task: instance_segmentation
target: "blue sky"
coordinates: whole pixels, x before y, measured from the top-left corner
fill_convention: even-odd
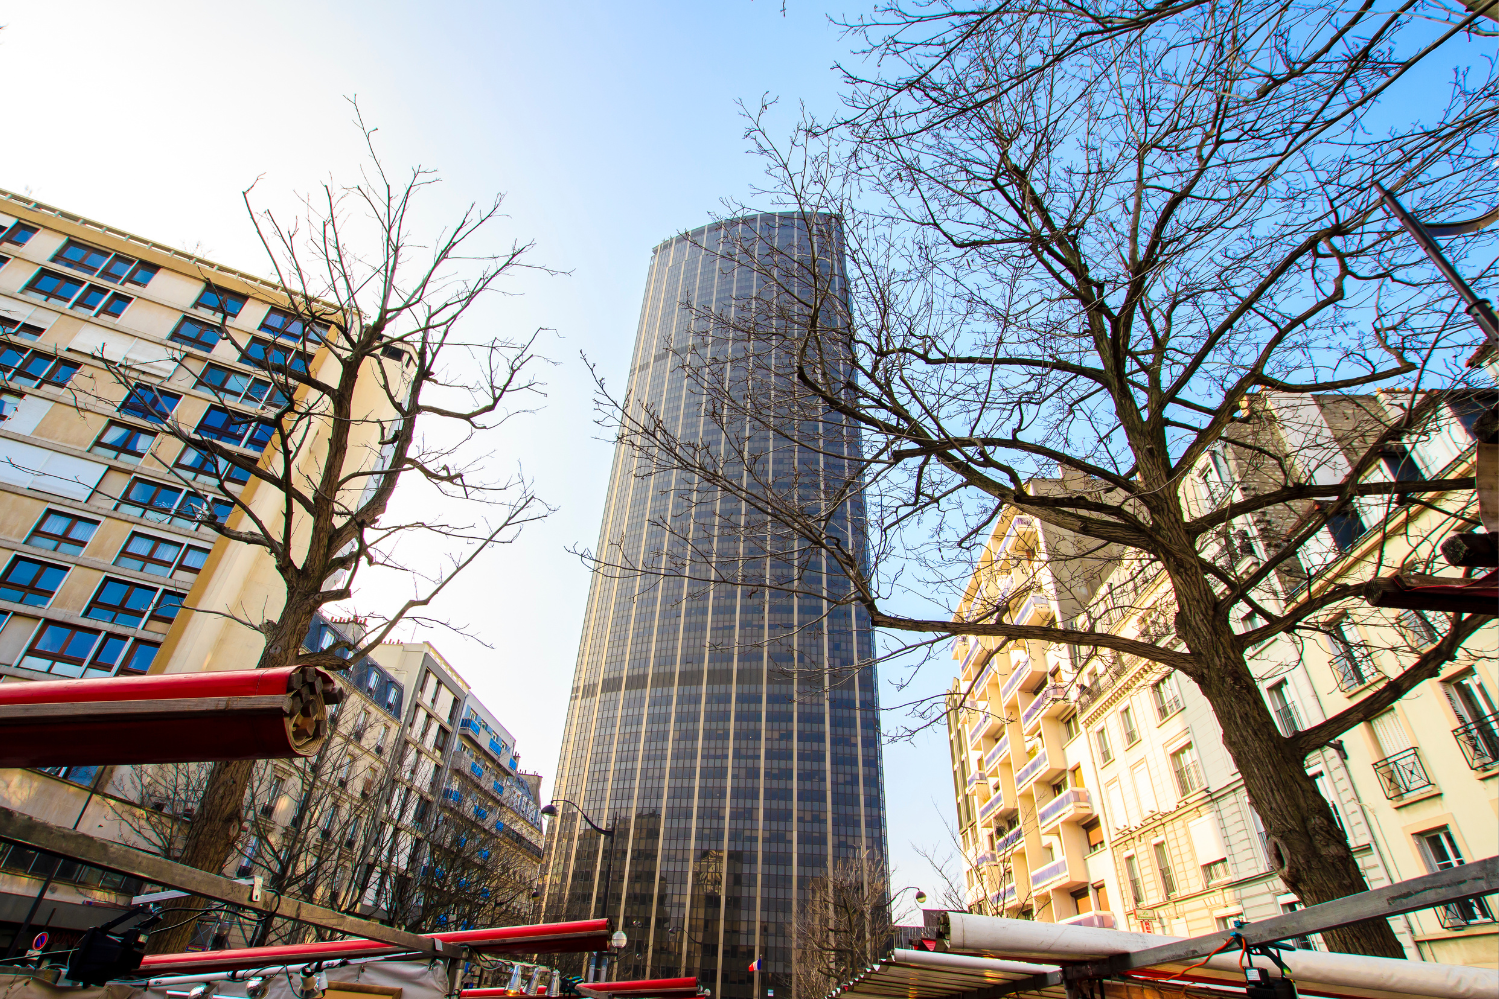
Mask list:
[[[625,376],[651,247],[678,231],[704,223],[725,197],[745,197],[761,170],[746,150],[736,103],[777,95],[788,119],[798,101],[823,114],[837,107],[838,76],[830,67],[848,48],[819,5],[761,0],[617,4],[262,2],[253,3],[0,3],[0,56],[15,109],[5,127],[1,187],[255,273],[268,271],[239,197],[255,179],[261,204],[288,209],[292,192],[312,190],[324,177],[348,177],[360,155],[345,96],[357,95],[390,166],[436,166],[445,180],[428,203],[434,222],[497,191],[507,192],[505,234],[537,241],[534,259],[568,276],[524,275],[476,318],[514,336],[545,326],[540,349],[553,360],[545,409],[486,439],[498,467],[520,465],[559,512],[486,560],[436,612],[469,625],[483,643],[441,633],[428,636],[517,737],[525,767],[553,775],[588,579],[567,548],[594,545],[612,450],[592,421],[591,386],[580,352],[618,386]],[[886,747],[886,789],[896,884],[932,885],[910,842],[943,844],[952,804],[945,740],[939,731],[921,744]],[[950,672],[937,665],[916,686],[942,690]]]

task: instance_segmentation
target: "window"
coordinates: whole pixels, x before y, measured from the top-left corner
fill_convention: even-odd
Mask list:
[[[309,370],[309,355],[261,339],[252,339],[241,353],[239,359],[241,363],[273,372],[289,371],[306,375]]]
[[[1347,832],[1335,794],[1331,793],[1325,773],[1318,771],[1309,774],[1318,792],[1328,805],[1338,826],[1346,836]]]
[[[284,406],[288,400],[284,393],[274,388],[269,381],[233,371],[220,365],[208,364],[194,387],[206,391],[225,401],[249,403],[259,405]]]
[[[115,565],[163,577],[171,575],[185,547],[183,543],[155,537],[138,532],[133,532],[114,560]]]
[[[1105,839],[1102,822],[1095,820],[1090,823],[1084,825],[1083,829],[1087,837],[1088,851],[1090,855],[1103,849],[1105,845]]]
[[[1220,859],[1203,866],[1202,871],[1203,885],[1206,887],[1217,881],[1226,880],[1232,877],[1231,869],[1227,859]]]
[[[315,344],[323,342],[328,329],[327,325],[315,323],[308,327],[301,318],[288,311],[274,307],[269,310],[258,329],[281,339],[298,342],[305,340]]]
[[[150,620],[169,624],[176,619],[178,613],[184,602],[185,594],[173,591],[163,590],[150,616]]]
[[[1494,703],[1482,681],[1475,672],[1469,671],[1441,683],[1441,688],[1459,723],[1453,734],[1471,769],[1481,771],[1499,764],[1499,715],[1496,711]]]
[[[121,502],[121,510],[128,507],[129,511],[141,516],[149,516],[148,511],[158,513],[170,513],[176,510],[185,491],[176,487],[161,484],[142,479],[133,479]]]
[[[1081,730],[1079,716],[1075,713],[1062,720],[1066,741],[1070,741],[1078,736]]]
[[[1417,839],[1423,850],[1428,867],[1433,872],[1464,865],[1466,861],[1456,841],[1447,826],[1418,835]],[[1492,922],[1494,917],[1487,901],[1482,897],[1441,906],[1435,910],[1444,928],[1460,927],[1475,923]]]
[[[159,593],[158,589],[111,577],[106,577],[82,615],[89,619],[132,627],[139,627],[144,621]]]
[[[227,460],[206,455],[192,447],[183,447],[173,467],[188,477],[203,479],[215,483],[241,485],[249,481],[250,472],[233,464]]]
[[[155,432],[147,431],[125,424],[110,422],[90,449],[91,453],[109,457],[132,464],[138,463],[146,455],[157,436]]]
[[[72,300],[85,285],[85,281],[40,268],[23,290],[49,301],[67,302]]]
[[[114,319],[118,319],[133,301],[132,297],[117,293],[111,293],[110,298],[94,313],[98,316]]]
[[[107,287],[95,284],[90,284],[71,302],[71,308],[92,312],[96,311],[110,294],[111,290]]]
[[[17,245],[24,245],[40,230],[36,226],[17,221],[10,226],[0,237],[0,244],[7,243]]]
[[[1168,899],[1176,894],[1176,886],[1165,842],[1158,842],[1153,845],[1154,857],[1165,895]]]
[[[1101,763],[1107,763],[1112,761],[1113,755],[1106,728],[1105,726],[1100,726],[1094,733],[1095,742],[1100,756]]]
[[[47,606],[68,573],[68,568],[17,555],[13,557],[0,579],[0,599],[40,607]]]
[[[183,555],[178,564],[176,572],[195,575],[204,567],[209,554],[209,549],[197,546],[190,545],[185,548]]]
[[[210,353],[223,336],[224,332],[221,327],[185,315],[168,338],[170,341]]]
[[[1366,528],[1356,508],[1349,502],[1333,512],[1335,504],[1317,503],[1315,508],[1327,516],[1327,528],[1338,551],[1347,552],[1365,534]]]
[[[149,670],[160,647],[158,643],[149,642],[142,640],[135,640],[132,645],[129,654],[118,667],[118,673],[125,674],[143,674]]]
[[[76,678],[82,676],[100,635],[98,631],[50,622],[44,622],[27,653],[17,663],[19,667]]]
[[[1423,476],[1408,449],[1400,444],[1387,444],[1381,449],[1380,456],[1385,470],[1392,480],[1398,482],[1415,481],[1420,480]]]
[[[1180,797],[1187,797],[1203,787],[1205,783],[1192,746],[1189,744],[1171,754],[1171,761],[1178,793]]]
[[[176,393],[166,392],[148,383],[136,382],[119,407],[119,412],[133,416],[154,424],[164,424],[182,398]]]
[[[1399,612],[1398,619],[1401,628],[1418,648],[1425,649],[1436,643],[1439,637],[1437,630],[1430,621],[1420,610],[1406,609]]]
[[[1477,440],[1476,423],[1485,411],[1499,404],[1499,394],[1492,390],[1470,390],[1455,394],[1447,400],[1447,407],[1469,435]]]
[[[201,419],[195,431],[199,436],[237,447],[262,448],[269,442],[275,430],[270,424],[252,419],[246,416],[218,406],[210,406]]]
[[[194,304],[194,308],[202,309],[232,318],[238,315],[247,301],[245,296],[216,288],[210,283],[204,290]]]
[[[1151,694],[1159,721],[1163,721],[1170,716],[1183,709],[1183,703],[1173,674],[1165,677],[1151,685]]]
[[[1126,746],[1131,745],[1139,740],[1139,736],[1132,710],[1132,706],[1126,705],[1118,712],[1125,739]]]
[[[24,542],[29,546],[74,555],[80,554],[99,526],[99,522],[79,517],[71,513],[48,509]]]
[[[1327,633],[1333,647],[1333,666],[1339,687],[1345,691],[1351,691],[1369,682],[1376,675],[1373,665],[1363,644],[1350,638],[1347,629],[1348,619],[1342,618],[1329,625]]]
[[[109,251],[70,239],[51,258],[52,262],[92,275],[98,273],[112,255]]]
[[[1142,882],[1136,856],[1132,854],[1125,857],[1125,867],[1134,906],[1137,907],[1144,903],[1144,895]]]
[[[1284,736],[1289,737],[1301,730],[1301,719],[1289,695],[1288,681],[1283,680],[1267,688],[1267,697],[1278,727]]]
[[[15,347],[5,346],[0,351],[0,370],[10,380],[35,387],[45,384],[50,387],[63,387],[80,368],[79,364],[64,360],[51,352],[40,350],[23,351]]]
[[[114,509],[155,521],[196,528],[202,520],[210,518],[220,523],[224,522],[233,506],[230,500],[215,498],[208,500],[197,494],[146,479],[137,478],[132,480],[124,495]]]
[[[0,316],[0,333],[25,340],[36,341],[46,331],[41,327],[6,317]]]

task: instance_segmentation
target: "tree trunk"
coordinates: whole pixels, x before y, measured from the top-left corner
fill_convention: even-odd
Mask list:
[[[1248,795],[1264,826],[1272,865],[1304,905],[1313,905],[1365,891],[1368,887],[1346,838],[1291,741],[1281,736],[1243,655],[1234,646],[1234,636],[1227,622],[1211,612],[1217,601],[1208,581],[1198,573],[1167,563],[1178,600],[1177,631],[1198,664],[1187,675],[1196,682],[1213,709],[1226,747],[1243,777]],[[1386,919],[1373,919],[1322,934],[1334,951],[1404,959],[1404,951]]]
[[[241,833],[245,795],[257,760],[240,760],[215,763],[189,826],[180,863],[214,874],[219,874],[235,849]],[[279,619],[269,628],[265,647],[256,668],[261,669],[292,665],[295,661],[317,605],[310,599],[295,599],[290,596]],[[215,904],[212,900],[189,896],[166,903],[164,923],[148,935],[147,954],[181,953],[191,941],[197,919],[194,915]]]

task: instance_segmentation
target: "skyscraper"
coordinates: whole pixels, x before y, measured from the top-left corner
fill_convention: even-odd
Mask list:
[[[614,836],[599,836],[564,804],[554,821],[544,894],[546,919],[611,915],[630,938],[611,978],[693,975],[720,997],[791,996],[794,914],[811,881],[839,862],[885,865],[886,849],[876,690],[868,621],[861,610],[829,601],[847,582],[814,556],[801,559],[798,593],[780,587],[797,568],[741,502],[680,470],[668,469],[622,435],[614,460],[599,542],[601,563],[647,569],[596,573],[587,606],[557,777],[557,798],[574,802]],[[841,227],[836,216],[753,215],[710,225],[663,242],[653,252],[627,389],[631,412],[653,414],[678,441],[744,457],[748,446],[771,483],[824,497],[843,486],[846,498],[831,515],[835,529],[861,552],[862,495],[856,485],[857,432],[832,413],[797,411],[795,428],[749,419],[736,431],[703,394],[704,370],[770,373],[720,379],[735,404],[773,413],[788,394],[784,353],[756,333],[808,309],[811,291],[827,315],[842,315]]]

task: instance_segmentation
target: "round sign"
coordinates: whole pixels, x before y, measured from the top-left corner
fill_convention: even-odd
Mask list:
[[[32,945],[32,949],[40,950],[45,947],[49,940],[49,934],[46,932],[40,932],[33,938]]]

